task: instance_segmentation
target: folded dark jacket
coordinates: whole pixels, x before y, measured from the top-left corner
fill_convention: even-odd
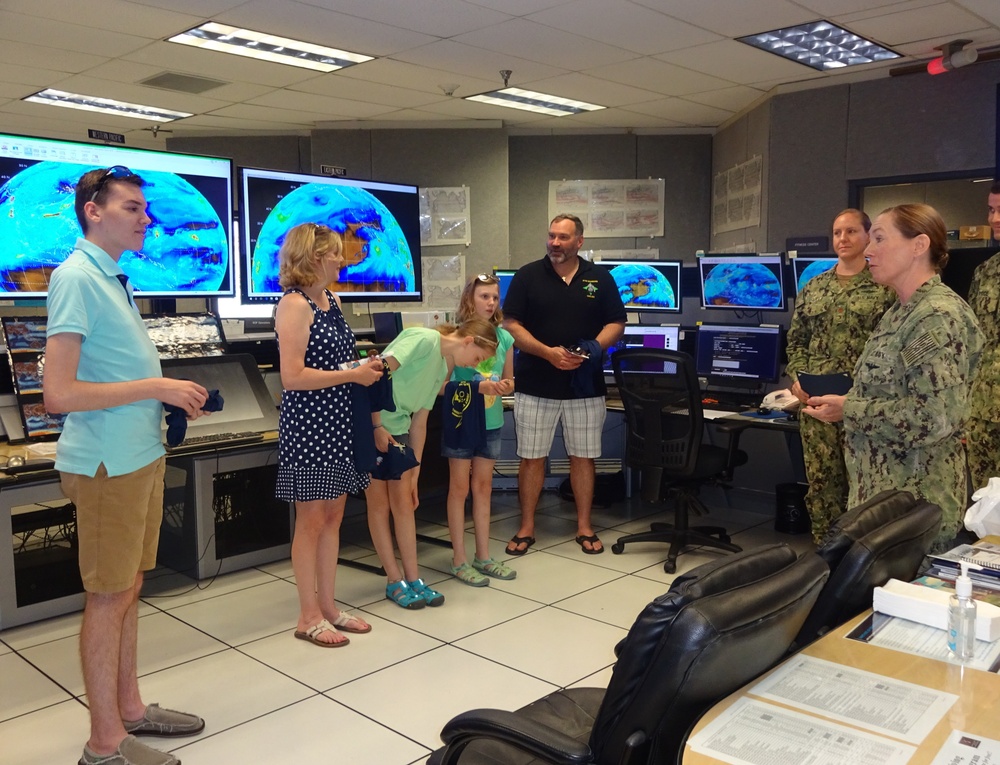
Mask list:
[[[417,467],[419,464],[411,447],[390,443],[387,453],[377,452],[376,464],[371,473],[373,479],[382,480],[398,480],[407,470]]]
[[[379,411],[396,411],[393,399],[391,375],[383,375],[375,384],[366,387],[356,383],[350,383],[353,431],[355,435],[353,445],[353,456],[356,468],[363,473],[372,473],[376,466],[378,454],[375,447],[374,434],[371,422],[371,413]]]
[[[452,449],[470,450],[474,451],[484,449],[486,442],[485,407],[485,398],[478,391],[478,382],[460,381],[451,381],[445,387],[441,408],[442,418],[442,446]]]
[[[570,382],[571,389],[577,398],[586,398],[598,396],[594,375],[603,374],[603,350],[597,340],[580,340],[578,346],[590,355],[579,367],[572,372]]]
[[[185,410],[181,407],[169,404],[164,404],[167,428],[166,441],[169,446],[176,446],[182,443],[186,435],[188,419]],[[201,410],[207,412],[223,411],[224,401],[218,389],[208,390],[208,398]]]

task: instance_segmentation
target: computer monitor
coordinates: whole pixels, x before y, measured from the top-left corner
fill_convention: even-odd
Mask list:
[[[243,300],[250,302],[274,302],[284,293],[278,281],[279,251],[288,230],[299,224],[312,223],[325,225],[342,235],[345,261],[337,280],[329,286],[346,302],[417,302],[422,299],[419,188],[413,185],[247,168],[239,168],[239,185],[243,251],[239,260]]]
[[[702,325],[698,328],[696,346],[696,367],[698,375],[720,384],[727,384],[744,387],[778,380],[782,346],[782,332],[780,327],[774,326]]]
[[[624,335],[620,340],[609,348],[605,357],[604,368],[606,372],[606,377],[612,375],[612,357],[619,349],[640,347],[651,349],[664,349],[674,351],[679,350],[680,326],[653,326],[631,325],[625,327]],[[673,373],[673,365],[665,361],[662,369],[649,368],[643,371]]]
[[[808,281],[818,275],[836,266],[838,258],[834,256],[817,256],[815,257],[797,257],[791,260],[796,288],[796,292],[800,292]]]
[[[126,251],[118,262],[131,282],[137,298],[203,298],[234,294],[229,222],[233,219],[231,159],[199,156],[59,140],[0,134],[0,298],[11,299],[46,297],[51,272],[70,255],[82,232],[74,210],[76,184],[81,176],[94,169],[122,165],[141,176],[150,221],[142,251]]]
[[[778,255],[704,255],[697,259],[702,290],[702,304],[704,308],[723,309],[785,311],[785,302],[782,281],[782,257]]]
[[[617,285],[623,303],[628,311],[679,313],[681,309],[681,269],[682,265],[680,261],[623,261],[601,260],[594,264],[609,270]]]
[[[512,279],[517,270],[511,269],[494,269],[494,274],[499,281],[499,293],[501,308]]]

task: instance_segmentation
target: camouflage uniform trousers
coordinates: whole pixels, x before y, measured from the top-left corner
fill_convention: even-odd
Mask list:
[[[967,457],[973,491],[986,486],[990,477],[1000,476],[1000,422],[986,420],[969,417],[965,423]]]
[[[806,476],[809,486],[806,497],[806,505],[810,515],[813,538],[817,543],[821,541],[831,523],[846,511],[849,482],[845,464],[842,423],[825,423],[806,415],[800,418],[800,433],[802,442]]]

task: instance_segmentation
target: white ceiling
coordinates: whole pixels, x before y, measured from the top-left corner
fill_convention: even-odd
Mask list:
[[[969,38],[979,48],[1000,44],[1000,0],[493,0],[33,0],[0,0],[0,131],[65,138],[85,138],[87,127],[128,134],[128,144],[154,147],[166,137],[143,130],[154,123],[23,102],[22,98],[46,87],[191,112],[194,116],[161,127],[175,135],[236,135],[307,132],[317,127],[430,127],[502,123],[514,132],[634,130],[709,132],[772,92],[887,76],[890,67],[934,56],[934,47],[956,38]],[[751,48],[732,38],[824,18],[897,50],[905,59],[826,74]],[[167,43],[165,39],[209,20],[376,56],[376,60],[328,74]],[[512,69],[511,85],[606,105],[607,110],[557,118],[461,100],[466,96],[502,87],[501,69]],[[197,95],[144,86],[140,81],[166,72],[210,77],[227,83]]]

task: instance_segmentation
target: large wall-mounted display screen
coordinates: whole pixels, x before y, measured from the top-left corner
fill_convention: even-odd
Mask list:
[[[357,180],[247,168],[240,168],[239,176],[243,250],[241,260],[241,284],[247,301],[273,301],[283,294],[278,279],[279,251],[288,230],[301,223],[314,223],[328,226],[342,235],[345,247],[345,263],[336,282],[329,285],[344,301],[391,302],[421,300],[421,282],[418,187],[410,185]]]
[[[232,260],[228,226],[232,216],[232,161],[226,159],[0,134],[0,298],[38,298],[46,295],[51,272],[72,252],[76,239],[82,235],[74,210],[76,181],[92,169],[123,165],[142,177],[150,221],[142,251],[126,251],[119,262],[139,298],[210,297],[233,294]]]
[[[784,294],[782,283],[782,259],[780,255],[707,255],[698,257],[698,262],[702,291],[702,307],[744,310],[785,310]]]

